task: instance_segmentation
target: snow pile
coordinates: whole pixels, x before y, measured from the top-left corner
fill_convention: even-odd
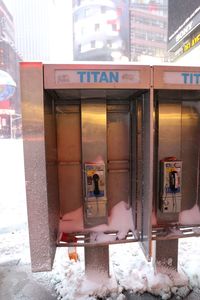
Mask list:
[[[179,263],[180,267],[189,278],[190,286],[191,289],[200,288],[200,242],[200,238],[194,238],[183,239],[179,240]]]
[[[24,229],[12,231],[12,232],[0,233],[0,264],[3,265],[8,263],[12,261],[16,261],[16,264],[21,263],[25,264],[30,263],[30,255],[29,244],[28,233],[27,228],[24,228]]]
[[[18,228],[22,228],[27,221],[26,206],[25,184],[24,175],[23,150],[22,140],[0,140],[0,164],[1,168],[0,177],[0,215],[0,228],[4,228],[4,229],[13,227],[14,229]]]
[[[132,209],[129,207],[127,207],[127,202],[121,201],[115,205],[112,209],[110,216],[108,218],[108,225],[106,224],[99,225],[86,230],[94,233],[90,237],[92,242],[100,242],[111,241],[115,239],[124,239],[130,229],[134,233],[134,226],[133,222]],[[83,211],[82,207],[64,215],[60,221],[59,228],[59,232],[64,232],[68,233],[75,232],[84,232],[83,223]],[[118,231],[117,236],[110,236],[103,233],[106,231]]]
[[[191,209],[180,212],[179,217],[179,223],[185,225],[189,225],[200,224],[200,210],[198,205],[196,203]]]
[[[110,297],[110,299],[123,299],[120,290],[120,288],[117,284],[115,277],[111,276],[110,280],[98,274],[98,276],[88,277],[85,275],[84,264],[84,248],[79,248],[79,262],[70,261],[67,252],[67,248],[59,248],[57,251],[56,256],[53,273],[54,273],[53,279],[54,277],[53,283],[55,284],[55,288],[58,294],[58,299],[69,300],[78,299],[82,300],[91,299],[97,299],[97,296],[102,297]]]
[[[123,293],[126,289],[135,293],[141,293],[148,292],[154,295],[159,296],[164,300],[169,299],[175,294],[177,299],[181,299],[187,295],[192,288],[191,283],[189,283],[188,276],[182,272],[177,272],[171,268],[163,267],[162,265],[158,266],[156,272],[154,269],[152,263],[147,262],[138,243],[129,243],[131,244],[110,245],[110,264],[111,262],[110,275],[111,275],[109,279],[101,278],[100,274],[97,274],[98,278],[88,278],[84,273],[84,249],[78,249],[80,260],[76,263],[72,261],[69,261],[66,248],[62,248],[58,249],[54,266],[55,284],[59,299],[67,300],[68,299],[73,300],[77,299],[84,300],[89,300],[100,298],[112,300],[117,300],[126,299]],[[189,268],[189,264],[181,263],[185,268]]]

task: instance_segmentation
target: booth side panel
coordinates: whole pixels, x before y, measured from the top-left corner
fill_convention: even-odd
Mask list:
[[[24,146],[25,174],[26,186],[29,232],[31,259],[33,271],[44,271],[51,270],[52,266],[53,256],[54,251],[52,249],[51,251],[48,216],[47,187],[44,136],[44,120],[43,97],[43,72],[41,63],[21,63],[20,70],[22,109],[23,132]]]
[[[55,242],[57,238],[58,229],[59,223],[59,215],[60,211],[59,200],[58,175],[57,152],[57,145],[56,122],[55,107],[54,103],[55,99],[53,99],[45,92],[44,99],[44,115],[45,137],[46,164],[47,187],[48,203],[49,228],[50,232],[50,245],[51,257],[54,257],[55,253]]]
[[[152,230],[151,225],[152,207],[153,183],[153,92],[151,88],[150,94],[145,94],[144,97],[144,108],[143,106],[144,111],[143,128],[144,132],[143,139],[144,137],[143,144],[143,150],[142,148],[143,156],[143,184],[142,193],[143,197],[142,201],[143,219],[143,238],[142,242],[145,253],[148,260],[151,256],[151,238],[152,238],[151,234]]]

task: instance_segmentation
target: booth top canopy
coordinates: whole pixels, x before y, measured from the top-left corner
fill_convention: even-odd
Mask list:
[[[154,66],[153,69],[153,85],[154,89],[172,89],[191,90],[199,90],[200,88],[200,67],[172,66]]]
[[[75,65],[44,65],[44,85],[45,89],[49,89],[53,88],[56,89],[71,88],[69,89],[78,88],[87,88],[110,89],[120,88],[128,89],[126,88],[137,89],[148,89],[150,86],[150,75],[151,69],[147,66],[143,66],[119,65],[81,64]]]
[[[42,69],[44,78],[44,89],[148,89],[152,88],[157,89],[167,89],[196,90],[200,89],[200,67],[174,66],[152,66],[131,64],[127,65],[101,64],[52,64],[32,63],[22,62],[21,67]]]

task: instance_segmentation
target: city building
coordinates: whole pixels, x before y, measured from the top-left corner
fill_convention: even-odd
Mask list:
[[[128,46],[129,33],[128,1],[126,0],[73,0],[73,18],[74,60],[79,61],[107,61],[119,59],[127,59],[129,54],[129,44]]]
[[[109,0],[105,1],[93,0],[73,0],[73,13],[74,35],[74,60],[91,60],[95,61],[122,60],[141,61],[150,63],[153,59],[159,61],[164,61],[168,60],[167,45],[167,0],[119,0]]]
[[[11,1],[5,0],[5,2],[8,2],[10,11],[13,16],[15,29],[15,43],[16,47],[24,61],[49,61],[50,57],[50,43],[51,29],[50,24],[55,21],[51,17],[51,4],[53,4],[53,0],[37,0],[31,1],[23,0]]]
[[[17,127],[19,118],[20,107],[19,84],[19,79],[18,62],[20,61],[20,57],[17,51],[15,46],[14,33],[14,27],[13,18],[6,6],[4,2],[0,0],[0,73],[1,71],[0,78],[0,137],[6,138],[12,137],[12,123],[13,127]],[[10,80],[11,84],[16,86],[15,92],[13,94],[13,86],[11,92],[11,86],[8,86]]]
[[[197,65],[199,64],[200,50],[200,4],[199,0],[194,0],[190,1],[186,0],[169,0],[168,29],[168,49],[171,55],[171,61],[181,64]]]
[[[144,63],[151,63],[168,61],[167,44],[167,16],[168,12],[167,5],[168,0],[130,0],[130,61],[141,61]]]
[[[32,0],[34,1],[20,0],[16,1],[10,0],[0,0],[0,70],[5,71],[10,75],[16,84],[16,89],[14,95],[8,99],[4,99],[0,101],[0,137],[3,138],[15,137],[21,134],[21,121],[20,98],[19,69],[19,61],[23,60],[30,61],[49,61],[50,57],[50,41],[52,21],[53,20],[52,15],[53,10],[51,5],[55,4],[53,0]],[[0,90],[6,88],[0,86]]]

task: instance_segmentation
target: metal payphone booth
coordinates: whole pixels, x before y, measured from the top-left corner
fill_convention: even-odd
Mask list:
[[[26,176],[30,242],[32,263],[32,270],[37,271],[51,269],[53,259],[56,246],[67,246],[72,245],[85,246],[86,258],[86,264],[90,264],[94,253],[98,253],[98,265],[102,259],[108,259],[107,251],[109,244],[114,243],[133,241],[141,241],[146,254],[150,257],[151,232],[152,166],[153,161],[152,140],[153,134],[152,125],[153,105],[152,92],[150,88],[151,68],[146,66],[100,65],[50,65],[38,63],[21,63],[22,102],[24,137],[25,169]]]
[[[199,165],[200,143],[200,77],[199,68],[170,66],[156,66],[153,68],[154,96],[154,143],[155,147],[154,190],[154,203],[153,205],[156,215],[153,226],[158,227],[157,238],[168,239],[175,239],[172,241],[158,241],[158,257],[160,252],[162,257],[173,257],[175,261],[175,268],[177,263],[178,239],[179,237],[195,235],[195,227],[200,226],[200,220],[199,205],[200,201],[199,194]]]

